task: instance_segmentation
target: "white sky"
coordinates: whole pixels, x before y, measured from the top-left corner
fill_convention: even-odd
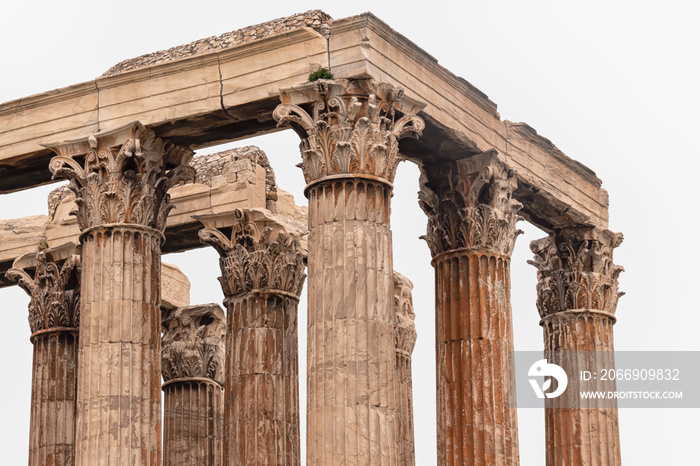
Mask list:
[[[700,350],[697,335],[700,313],[694,292],[700,278],[697,266],[700,255],[691,237],[697,229],[696,178],[700,164],[693,134],[697,133],[700,92],[698,7],[693,2],[601,1],[585,2],[535,1],[450,2],[441,0],[413,4],[356,0],[323,9],[336,19],[370,11],[435,57],[446,68],[471,82],[498,104],[502,119],[527,122],[564,152],[597,172],[610,196],[610,228],[625,233],[625,243],[615,251],[615,262],[626,267],[620,286],[627,294],[619,302],[615,332],[617,350]],[[153,2],[124,0],[119,2],[67,1],[6,2],[1,9],[0,103],[95,78],[121,60],[321,6],[318,2]],[[417,167],[404,163],[397,176],[392,218],[395,269],[413,280],[419,338],[414,357],[417,465],[435,464],[433,275],[427,246],[416,238],[425,232],[425,218],[417,205]],[[0,290],[6,332],[0,350],[5,356],[6,378],[0,386],[0,463],[11,465],[27,463],[31,353],[26,310],[28,299],[17,287]],[[699,410],[624,409],[620,414],[623,461],[632,465],[689,464],[697,460],[695,444],[700,436]],[[530,258],[529,242],[544,235],[535,228],[522,224],[526,234],[518,239],[512,267],[515,350],[541,350],[542,337],[535,305],[535,270],[524,262]],[[297,135],[286,132],[233,144],[257,144],[269,154],[280,185],[303,203],[303,176],[294,166],[299,160]],[[165,256],[163,260],[180,265],[192,281],[192,303],[221,302],[215,252],[205,249],[186,254]],[[542,410],[519,409],[521,465],[544,465],[544,426]],[[0,219],[46,213],[46,187],[18,195],[0,196]],[[305,315],[301,311],[300,342],[305,338]],[[299,350],[303,367],[305,346]]]

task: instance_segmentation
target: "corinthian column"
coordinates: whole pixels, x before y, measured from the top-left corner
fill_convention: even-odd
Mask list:
[[[193,170],[187,166],[193,152],[160,140],[138,122],[115,130],[96,133],[84,139],[45,145],[58,154],[49,164],[55,178],[68,178],[78,207],[75,212],[81,232],[80,239],[82,247],[81,316],[78,365],[76,441],[76,464],[83,466],[127,464],[134,465],[159,465],[161,460],[160,363],[161,354],[160,291],[160,255],[166,218],[170,209],[168,189],[179,180],[193,175]]]
[[[216,303],[175,309],[163,312],[163,331],[162,364],[164,400],[164,466],[223,466],[224,365],[226,324],[223,310]]]
[[[487,152],[451,163],[425,167],[419,197],[421,206],[428,217],[427,240],[433,259],[436,281],[436,320],[438,465],[517,465],[519,461],[513,368],[511,364],[513,337],[510,297],[510,259],[516,236],[521,232],[515,228],[520,204],[511,197],[517,183],[514,171],[507,168],[494,152]]]
[[[579,398],[580,370],[614,369],[613,327],[618,299],[623,293],[618,292],[618,276],[624,269],[613,264],[613,249],[622,242],[622,234],[591,227],[573,227],[554,231],[550,236],[531,243],[531,249],[535,255],[535,260],[529,262],[538,268],[537,305],[544,333],[544,343],[547,360],[563,367],[568,375],[569,385],[564,396],[545,399],[546,456],[547,466],[613,466],[621,464],[618,418],[616,400],[582,402]],[[588,382],[588,390],[615,391],[615,382],[596,379]]]
[[[218,229],[206,228],[198,233],[203,243],[212,245],[220,253],[221,281],[227,312],[224,434],[224,465],[300,465],[298,367],[297,307],[304,280],[304,258],[298,237],[287,234],[280,226],[261,229],[249,219],[247,214],[237,209],[235,213],[236,218],[229,238]]]
[[[282,104],[273,113],[279,124],[292,126],[301,137],[302,168],[307,185],[305,191],[309,204],[308,371],[307,416],[307,464],[385,465],[398,463],[395,350],[394,335],[392,242],[389,219],[392,184],[399,161],[398,140],[406,135],[419,135],[424,123],[414,114],[423,107],[403,96],[403,91],[387,84],[366,80],[321,81],[281,91]]]
[[[394,296],[396,359],[397,381],[398,379],[397,404],[399,413],[398,422],[398,437],[399,457],[398,464],[402,466],[415,466],[415,458],[412,376],[412,353],[415,346],[417,335],[414,321],[415,317],[413,308],[412,295],[413,284],[409,279],[394,271]]]
[[[39,252],[30,264],[19,265],[19,258],[7,273],[7,277],[18,282],[31,298],[29,305],[29,323],[32,334],[30,339],[34,347],[32,374],[29,455],[29,466],[62,465],[73,465],[75,460],[74,447],[78,332],[79,318],[79,256],[71,255],[64,261],[57,260],[49,253]]]

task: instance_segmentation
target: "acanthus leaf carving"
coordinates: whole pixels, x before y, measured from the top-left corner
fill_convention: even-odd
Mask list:
[[[242,294],[253,290],[261,290],[280,291],[292,294],[298,297],[301,293],[305,277],[304,255],[299,237],[281,230],[274,237],[272,228],[267,227],[260,231],[256,223],[250,220],[248,214],[239,209],[234,212],[238,223],[232,226],[230,238],[218,229],[206,228],[199,231],[200,242],[213,246],[219,253],[222,275],[219,279],[225,296],[229,297]]]
[[[167,192],[170,187],[180,182],[194,179],[194,169],[188,165],[194,153],[190,150],[170,143],[156,137],[154,133],[139,123],[133,123],[123,128],[102,134],[96,132],[85,141],[45,144],[59,155],[52,158],[50,166],[54,179],[69,179],[69,188],[76,196],[77,211],[72,212],[77,218],[81,230],[109,223],[133,223],[163,231],[168,213],[172,207]],[[83,156],[82,165],[79,161]]]
[[[535,256],[529,263],[537,268],[538,281],[537,288],[537,306],[540,316],[544,317],[568,310],[598,310],[614,316],[619,298],[625,293],[619,291],[618,278],[624,268],[613,263],[613,249],[621,244],[623,238],[622,234],[590,227],[574,227],[555,231],[547,237],[531,242],[530,247]]]
[[[80,282],[80,256],[72,255],[63,261],[54,261],[51,256],[42,251],[36,254],[36,264],[26,270],[19,268],[10,268],[6,274],[7,278],[18,283],[30,297],[30,302],[28,306],[28,317],[31,333],[54,328],[78,328],[79,324],[80,304],[79,294]]]
[[[335,81],[318,81],[312,85],[313,102],[311,115],[299,105],[284,102],[275,109],[273,116],[278,122],[278,126],[291,126],[301,137],[302,170],[307,183],[332,175],[350,174],[371,175],[393,182],[398,164],[403,159],[399,154],[398,141],[405,137],[420,137],[425,124],[421,118],[412,113],[407,114],[403,112],[420,110],[424,105],[403,105],[403,90],[384,83],[369,82],[367,94],[352,95],[354,82],[339,80]],[[288,95],[292,90],[284,90],[281,95]]]
[[[427,233],[425,237],[433,257],[445,252],[461,249],[473,249],[488,250],[507,256],[512,254],[516,238],[522,231],[516,228],[516,222],[522,219],[517,213],[523,206],[511,196],[517,185],[516,173],[499,160],[495,152],[489,152],[454,162],[446,162],[439,166],[424,168],[421,178],[421,190],[419,194],[419,204],[428,217]]]
[[[162,373],[165,383],[174,379],[189,378],[208,378],[222,385],[224,381],[225,347],[225,337],[226,329],[224,311],[216,304],[209,305],[191,306],[164,311],[162,322],[163,331],[162,346]]]

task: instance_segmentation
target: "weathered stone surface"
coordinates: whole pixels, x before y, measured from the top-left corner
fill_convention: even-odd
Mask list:
[[[17,282],[27,293],[31,298],[29,305],[29,323],[32,334],[57,328],[76,330],[79,326],[80,314],[79,310],[80,294],[80,255],[72,254],[65,259],[59,254],[53,255],[51,249],[15,261],[15,266],[6,273],[10,279]]]
[[[579,375],[594,356],[598,367],[614,368],[614,351],[613,328],[617,303],[622,293],[618,291],[618,277],[624,268],[613,263],[613,251],[623,240],[622,234],[596,228],[579,228],[574,227],[555,231],[545,238],[532,242],[530,246],[535,256],[530,263],[538,268],[537,305],[544,333],[545,355],[549,361],[559,365],[567,372],[570,386],[564,396],[545,400],[546,458],[548,466],[621,465],[617,402],[606,400],[604,405],[589,406],[572,397],[578,396]],[[587,390],[615,391],[615,381],[590,380]]]
[[[93,82],[49,92],[0,105],[0,126],[3,136],[0,146],[0,192],[10,192],[50,180],[45,168],[50,159],[50,151],[38,145],[50,139],[74,139],[102,129],[116,128],[137,119],[156,131],[159,136],[194,149],[220,144],[257,133],[263,133],[274,128],[271,112],[276,104],[276,95],[279,88],[293,85],[306,80],[310,71],[322,65],[327,66],[327,39],[313,29],[302,28],[263,40],[250,42],[221,50],[111,76],[98,78]],[[265,71],[254,80],[249,77],[265,61]],[[199,122],[182,133],[182,119],[192,123]],[[13,159],[17,153],[25,153],[25,157]],[[39,114],[35,113],[37,107],[44,107]],[[262,108],[254,102],[265,102]],[[26,157],[27,150],[32,153],[33,157]],[[172,103],[163,108],[163,102]]]
[[[29,305],[29,321],[34,349],[32,375],[29,452],[29,466],[60,465],[73,465],[75,458],[75,430],[78,328],[80,318],[79,305],[80,272],[79,257],[72,255],[64,260],[53,258],[50,251],[37,253],[31,260],[16,261],[17,268],[12,268],[7,273],[9,278],[16,281],[31,297]]]
[[[513,348],[513,335],[510,299],[510,257],[518,231],[515,226],[520,204],[511,197],[517,184],[515,174],[493,153],[486,153],[449,164],[425,167],[419,196],[421,206],[428,216],[427,241],[433,256],[436,280],[437,411],[438,415],[438,465],[515,465],[519,463],[514,377],[511,359]]]
[[[50,169],[56,179],[68,179],[70,189],[76,197],[77,210],[76,215],[81,232],[100,225],[121,223],[139,225],[163,231],[169,210],[173,207],[170,203],[169,189],[182,181],[194,179],[195,171],[189,165],[193,152],[188,149],[174,145],[156,137],[154,133],[139,123],[133,123],[116,130],[95,133],[86,139],[44,144],[58,154],[51,162]],[[84,157],[83,167],[78,160],[78,156]],[[120,147],[117,152],[114,148],[118,143]],[[173,169],[168,168],[167,164],[174,165]]]
[[[162,372],[163,378],[166,383],[181,379],[203,378],[224,385],[225,334],[226,326],[224,312],[218,304],[207,304],[190,306],[169,310],[163,310],[163,336],[162,357],[163,361]]]
[[[107,459],[107,464],[118,464],[124,457],[129,464],[142,465],[159,464],[161,460],[160,337],[159,281],[161,236],[155,230],[121,225],[98,229],[91,229],[84,234],[82,244],[82,269],[84,276],[82,289],[76,441],[76,465],[94,465]]]
[[[265,227],[252,221],[247,212],[237,211],[236,217],[232,219],[230,236],[225,235],[218,229],[208,227],[200,231],[202,241],[213,246],[220,254],[221,284],[225,297],[227,316],[224,451],[224,464],[266,465],[271,464],[300,465],[298,367],[297,305],[305,277],[304,256],[299,239],[282,228]]]
[[[624,269],[613,263],[613,249],[620,245],[623,239],[622,234],[591,227],[574,227],[554,231],[549,237],[531,242],[531,249],[536,256],[530,263],[538,269],[538,292],[537,307],[541,317],[545,318],[559,313],[584,309],[601,311],[613,317],[619,297],[625,294],[618,291],[618,277]]]
[[[413,283],[406,277],[394,271],[394,302],[395,324],[396,362],[397,380],[398,378],[397,403],[399,413],[397,434],[398,438],[399,454],[398,464],[405,466],[415,466],[415,458],[412,376],[412,353],[415,346],[417,335],[414,321],[415,317],[412,298]]]
[[[69,188],[76,197],[76,215],[80,229],[82,279],[78,364],[76,436],[76,465],[114,464],[155,465],[162,462],[160,382],[161,331],[160,312],[160,256],[166,219],[170,208],[168,189],[180,180],[194,177],[193,169],[188,166],[192,152],[155,137],[152,132],[137,122],[116,130],[96,133],[84,139],[47,145],[58,154],[49,166],[56,177],[70,179]]]
[[[308,207],[304,206],[298,206],[295,202],[294,196],[286,191],[278,188],[278,199],[276,202],[276,212],[280,215],[300,223],[306,226],[308,223]]]
[[[177,266],[161,262],[161,309],[173,309],[187,307],[190,303],[190,284],[189,280]]]
[[[161,261],[161,308],[168,309],[173,309],[177,307],[184,307],[189,305],[190,295],[190,283],[188,279],[178,267]],[[39,263],[38,259],[42,253],[46,256],[50,256],[54,262],[62,262],[75,255],[80,261],[80,251],[77,243],[69,242],[55,247],[44,249],[38,253],[26,253],[16,258],[13,264],[13,268],[35,270]],[[14,284],[16,281],[5,278],[8,284]]]
[[[282,221],[279,215],[294,220],[286,226],[299,233],[305,233],[305,225],[291,225],[295,222],[306,223],[306,207],[296,206],[292,195],[278,189],[273,172],[264,153],[253,145],[213,154],[195,156],[190,165],[197,170],[196,182],[175,186],[170,190],[173,209],[166,222],[166,240],[162,252],[178,252],[200,246],[197,234],[200,223],[192,217],[215,213],[231,213],[235,208],[268,209],[266,215],[273,223]],[[77,243],[80,231],[76,218],[69,213],[77,209],[74,194],[64,185],[49,193],[49,216],[38,216],[0,221],[0,242],[6,245],[0,252],[0,287],[11,285],[3,276],[16,258],[25,253],[36,252],[42,248],[53,247],[69,242]],[[187,305],[188,301],[175,307]],[[162,299],[173,296],[169,294]]]
[[[383,83],[361,80],[319,81],[295,88],[280,90],[281,103],[275,110],[273,115],[279,126],[291,126],[301,137],[302,168],[306,182],[311,183],[331,176],[358,175],[380,178],[389,182],[393,182],[398,164],[402,159],[398,153],[398,141],[407,136],[419,137],[424,126],[423,120],[415,115],[424,105],[406,98],[402,89]],[[310,114],[298,104],[313,104],[313,110]]]
[[[309,238],[307,436],[307,465],[342,464],[395,464],[399,461],[396,358],[394,336],[392,239],[389,224],[391,186],[399,160],[398,140],[405,136],[421,134],[422,120],[414,115],[422,105],[404,97],[402,90],[370,80],[324,81],[281,91],[281,103],[273,113],[280,125],[290,125],[301,137],[302,168],[307,184],[305,193],[309,201]]]
[[[594,172],[568,157],[528,125],[500,120],[495,104],[471,84],[440,66],[434,58],[370,13],[333,21],[330,41],[312,29],[302,28],[235,46],[217,49],[217,42],[202,44],[203,49],[215,48],[197,55],[198,45],[173,54],[187,58],[164,62],[0,105],[0,130],[4,131],[0,149],[0,192],[9,192],[49,181],[45,169],[50,154],[38,145],[49,137],[70,138],[96,131],[98,114],[101,128],[113,128],[137,118],[161,136],[193,149],[214,145],[275,130],[272,113],[277,103],[272,97],[280,89],[306,82],[309,72],[319,66],[329,67],[337,78],[370,77],[389,81],[406,89],[407,94],[428,104],[422,112],[426,125],[421,140],[401,142],[403,155],[422,164],[433,164],[495,149],[504,155],[518,172],[518,188],[514,196],[524,205],[522,215],[545,230],[572,225],[608,226],[608,196]],[[168,58],[168,53],[153,56],[155,61]],[[164,108],[162,102],[173,103]]]
[[[264,170],[264,188],[266,204],[264,207],[274,211],[273,205],[277,199],[277,187],[274,172],[265,153],[256,146],[245,146],[216,153],[194,157],[191,165],[196,171],[196,182],[212,187],[244,181],[254,184],[259,183],[259,177],[256,168],[261,166]]]
[[[329,37],[332,18],[321,10],[311,10],[306,12],[276,19],[256,25],[250,26],[218,36],[214,36],[183,45],[178,46],[165,50],[141,56],[121,62],[108,70],[102,76],[112,76],[124,72],[183,58],[223,49],[244,43],[287,32],[299,28],[308,27],[316,30],[324,36]]]
[[[423,165],[437,164],[493,149],[498,150],[518,173],[518,187],[514,196],[523,204],[522,215],[538,226],[548,231],[555,227],[580,224],[606,227],[608,219],[608,196],[594,172],[580,163],[568,157],[527,124],[500,120],[496,104],[472,84],[441,66],[436,59],[371,14],[364,14],[333,21],[330,44],[331,68],[336,77],[365,76],[379,77],[405,89],[409,96],[428,103],[421,115],[427,125],[418,141],[409,140],[402,144],[401,151],[404,156]]]
[[[7,220],[0,220],[0,242],[3,246],[0,252],[0,287],[12,285],[14,283],[5,277],[5,273],[11,268],[14,261],[19,257],[25,254],[36,254],[42,248],[46,248],[46,230],[48,223],[48,218],[44,215],[39,215]]]
[[[218,304],[207,304],[163,311],[162,365],[164,400],[164,466],[218,466],[223,465],[223,439],[225,342],[226,326],[224,312]]]
[[[510,394],[503,349],[512,349],[509,296],[509,258],[515,236],[515,198],[522,203],[524,217],[567,241],[568,225],[606,226],[608,199],[595,173],[565,155],[527,124],[501,121],[494,103],[476,88],[439,66],[437,61],[368,13],[334,22],[318,11],[283,19],[123,62],[96,80],[0,105],[0,193],[48,182],[45,168],[51,151],[38,145],[48,136],[76,139],[58,147],[53,170],[73,178],[72,194],[57,193],[49,198],[50,217],[4,222],[0,231],[11,231],[11,257],[50,247],[82,234],[89,270],[89,322],[90,341],[79,340],[98,379],[83,392],[96,403],[84,409],[108,414],[85,420],[96,439],[78,436],[92,454],[81,461],[90,464],[104,455],[137,464],[124,445],[109,444],[109,428],[114,425],[120,442],[140,448],[141,460],[159,461],[152,426],[156,421],[153,370],[142,363],[154,357],[161,235],[169,207],[167,191],[187,170],[182,163],[197,148],[273,131],[277,89],[283,89],[275,117],[302,135],[302,156],[310,207],[310,345],[309,462],[391,463],[404,457],[403,391],[399,351],[386,343],[401,333],[390,313],[391,236],[388,227],[389,199],[402,135],[423,132],[421,140],[403,139],[401,155],[420,163],[429,177],[422,201],[431,221],[428,237],[438,280],[438,350],[443,378],[441,431],[441,463],[466,461],[517,464],[515,417],[499,409]],[[612,347],[612,327],[619,269],[598,260],[611,235],[586,234],[560,263],[582,253],[593,269],[583,272],[570,265],[540,263],[538,298],[547,348]],[[168,249],[193,247],[193,215],[226,215],[247,203],[299,219],[289,200],[275,185],[269,163],[250,147],[244,157],[204,159],[199,183],[172,187],[182,203],[167,224]],[[566,432],[551,449],[572,462],[617,462],[616,412],[609,412],[597,424],[579,412],[559,410],[558,419],[548,418],[548,434]],[[241,298],[237,312],[250,313],[280,308],[296,317],[296,301]],[[148,434],[134,441],[123,422],[123,403],[142,411]],[[472,164],[495,152],[519,171],[476,172]],[[329,65],[339,82],[297,85],[318,65]],[[596,435],[607,435],[609,450],[595,450],[571,426],[585,426]],[[143,386],[120,391],[124,377],[111,379],[96,364],[142,378]],[[488,407],[469,405],[463,387],[494,394]],[[376,347],[358,345],[347,335],[381,341]],[[495,386],[483,377],[482,362],[497,374]],[[136,117],[148,125],[115,130]],[[66,214],[76,206],[80,223],[66,220]],[[259,451],[295,451],[293,447],[268,446]],[[221,284],[237,293],[234,279]],[[455,182],[436,188],[444,178]],[[411,98],[396,90],[402,84]],[[429,102],[423,109],[413,98]],[[376,84],[379,76],[392,84]],[[247,437],[236,445],[250,445]]]
[[[478,250],[487,250],[493,253],[508,257],[512,254],[516,237],[522,232],[514,227],[520,218],[517,213],[523,205],[512,198],[512,194],[517,185],[517,179],[513,170],[507,168],[495,152],[489,152],[450,164],[426,167],[421,178],[422,186],[419,196],[421,206],[428,216],[428,233],[425,237],[433,257],[448,252],[461,249]]]

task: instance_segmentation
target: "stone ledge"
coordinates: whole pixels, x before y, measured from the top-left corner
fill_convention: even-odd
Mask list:
[[[276,19],[223,34],[202,39],[186,44],[122,61],[108,70],[102,76],[113,76],[124,72],[142,68],[166,62],[219,50],[297,29],[307,27],[314,29],[326,37],[330,36],[331,25],[333,20],[329,15],[320,10],[312,10]]]

